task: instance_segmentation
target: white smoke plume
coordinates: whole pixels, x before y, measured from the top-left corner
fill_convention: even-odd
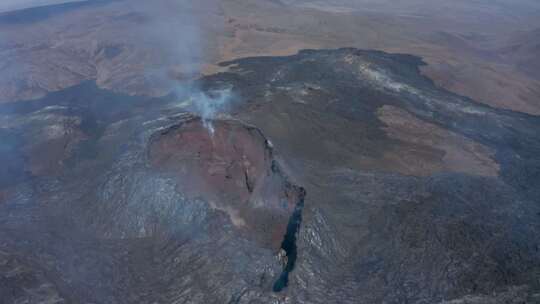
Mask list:
[[[230,107],[234,95],[231,88],[218,89],[205,92],[197,85],[192,83],[201,73],[202,66],[209,57],[208,53],[211,48],[208,44],[208,32],[203,29],[203,23],[207,20],[198,20],[204,15],[199,12],[213,11],[216,7],[208,7],[204,4],[186,0],[161,0],[144,5],[145,12],[153,12],[152,16],[159,16],[159,18],[152,18],[144,39],[149,43],[162,50],[168,69],[156,72],[162,74],[162,80],[166,82],[173,82],[166,85],[174,88],[173,93],[176,99],[176,106],[200,116],[211,135],[215,132],[212,121],[220,113],[226,112]]]
[[[213,136],[215,130],[213,126],[212,121],[219,113],[227,111],[232,101],[232,92],[230,88],[214,91],[207,93],[200,91],[192,93],[189,100],[192,111],[199,115],[203,121],[204,126],[208,129],[209,133]]]

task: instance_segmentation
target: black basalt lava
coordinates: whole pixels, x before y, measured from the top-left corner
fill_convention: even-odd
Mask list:
[[[469,297],[476,297],[475,303],[504,303],[504,298],[514,298],[528,304],[540,291],[540,286],[536,278],[540,270],[540,253],[533,248],[540,248],[540,223],[535,215],[540,209],[540,117],[490,107],[441,89],[420,73],[421,59],[416,56],[350,49],[308,50],[286,57],[245,58],[222,64],[229,67],[229,72],[209,76],[205,81],[230,83],[251,106],[239,111],[238,116],[260,127],[287,158],[296,160],[307,179],[306,188],[310,195],[306,205],[315,216],[304,220],[293,251],[302,249],[302,255],[295,260],[295,276],[306,290],[289,290],[299,303],[438,303],[447,300],[465,301]],[[422,120],[480,143],[494,151],[493,159],[500,165],[499,177],[478,177],[473,174],[441,173],[422,179],[373,169],[367,170],[354,161],[359,158],[377,159],[393,147],[400,147],[383,132],[385,125],[377,115],[383,105],[397,107]],[[280,280],[279,288],[287,280]]]
[[[121,95],[97,88],[95,83],[84,83],[34,101],[0,106],[1,129],[0,159],[9,164],[0,174],[0,276],[0,297],[9,303],[145,303],[472,303],[476,304],[540,303],[540,117],[489,107],[437,87],[418,70],[423,61],[414,56],[352,49],[302,51],[294,56],[247,58],[227,63],[229,71],[201,78],[199,88],[231,86],[238,100],[227,114],[260,130],[279,154],[280,167],[304,187],[282,238],[283,230],[271,238],[286,252],[287,262],[284,266],[275,260],[275,248],[264,247],[244,236],[251,231],[234,226],[226,212],[200,199],[186,199],[168,173],[153,171],[146,157],[150,137],[184,121],[187,111],[177,106],[185,99],[168,97],[156,99]],[[479,143],[493,151],[491,157],[500,167],[498,176],[480,176],[473,173],[441,172],[427,176],[409,176],[375,166],[364,168],[365,158],[381,162],[380,156],[404,144],[388,136],[377,112],[385,105],[401,109],[418,119]],[[60,174],[28,176],[29,158],[37,159],[47,151],[47,145],[40,146],[36,155],[20,154],[34,144],[60,135],[77,137],[65,151],[67,159],[55,160]],[[70,128],[59,133],[51,125]],[[253,200],[256,211],[267,212]],[[66,117],[79,124],[64,124]]]
[[[276,292],[280,292],[288,285],[289,275],[294,269],[297,258],[297,246],[296,242],[302,220],[302,211],[304,207],[305,191],[303,188],[298,191],[300,191],[299,200],[292,215],[291,216],[288,223],[286,232],[280,248],[286,252],[287,262],[281,274],[274,284],[272,289]]]

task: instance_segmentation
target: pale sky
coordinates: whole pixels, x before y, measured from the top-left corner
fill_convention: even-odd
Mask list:
[[[13,10],[46,5],[64,3],[69,2],[73,2],[86,1],[84,0],[0,0],[0,12],[3,12]]]

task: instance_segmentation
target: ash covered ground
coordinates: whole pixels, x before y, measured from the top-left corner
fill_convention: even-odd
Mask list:
[[[222,63],[223,72],[205,76],[185,86],[197,89],[157,98],[128,96],[98,88],[92,81],[45,95],[42,99],[1,105],[0,186],[0,296],[5,303],[540,303],[540,117],[494,108],[444,90],[419,72],[423,61],[415,56],[347,48],[330,50],[304,50],[293,56],[253,57]],[[231,92],[229,107],[207,117],[193,104],[206,95],[212,103],[223,89]]]

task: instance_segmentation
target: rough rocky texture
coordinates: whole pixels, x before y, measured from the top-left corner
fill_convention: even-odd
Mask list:
[[[199,118],[167,129],[153,139],[149,149],[150,163],[159,170],[170,173],[177,181],[178,192],[184,193],[190,199],[204,199],[214,208],[228,214],[232,223],[238,228],[246,231],[247,235],[255,238],[260,241],[262,246],[272,248],[277,251],[280,247],[289,218],[300,199],[301,191],[287,180],[273,156],[272,148],[259,130],[254,127],[246,126],[236,121],[213,121],[209,130]]]
[[[540,81],[536,72],[539,37],[536,29],[540,28],[540,2],[533,0],[457,0],[450,2],[443,0],[376,1],[372,0],[311,0],[289,1],[247,0],[155,0],[150,3],[146,0],[92,0],[0,14],[0,53],[3,59],[0,65],[0,102],[11,102],[40,97],[49,92],[63,89],[87,80],[96,80],[99,87],[129,94],[162,95],[175,88],[169,77],[187,78],[193,70],[208,73],[218,70],[217,64],[222,61],[251,56],[291,55],[301,49],[351,47],[412,54],[423,57],[430,65],[422,68],[438,85],[492,106],[533,114],[540,114]]]
[[[331,51],[306,51],[291,57],[246,59],[231,62],[231,73],[214,76],[221,80],[233,82],[250,106],[237,112],[238,116],[259,126],[300,174],[308,194],[299,241],[299,257],[290,292],[294,301],[310,303],[341,302],[433,303],[454,300],[462,302],[466,296],[500,301],[509,288],[527,302],[534,303],[538,288],[539,255],[538,246],[538,183],[540,138],[537,131],[540,126],[538,117],[494,109],[439,89],[428,79],[419,75],[418,68],[422,63],[416,57],[346,49]],[[487,174],[484,166],[468,165],[465,174],[448,172],[462,172],[462,160],[435,174],[429,168],[441,161],[424,152],[426,143],[439,150],[443,160],[453,155],[483,159],[490,172],[499,168],[498,175]],[[401,121],[379,115],[390,108],[415,116],[398,131],[414,133],[415,139],[407,141],[388,132],[388,127]],[[402,149],[424,167],[411,165],[421,177],[401,175],[400,167],[389,163],[389,153],[401,157]],[[458,140],[461,152],[449,151],[447,146]],[[435,134],[444,134],[446,140],[432,141]]]
[[[389,157],[399,157],[403,166],[395,166],[396,170],[405,166],[403,173],[416,175],[425,174],[432,174],[438,172],[451,171],[490,176],[497,176],[499,168],[493,159],[493,153],[490,149],[467,138],[446,130],[435,125],[421,121],[405,111],[391,106],[383,106],[378,112],[380,120],[387,125],[385,129],[389,137],[402,141],[398,151],[391,151]],[[423,156],[427,158],[435,158],[437,161],[425,161],[417,156]],[[405,143],[411,143],[410,147]],[[435,165],[430,168],[430,164]]]
[[[183,96],[152,99],[119,95],[87,83],[49,95],[43,99],[0,106],[1,131],[9,140],[1,142],[0,159],[11,164],[0,171],[0,290],[11,303],[23,303],[27,299],[44,299],[52,303],[450,303],[538,303],[540,291],[540,119],[535,116],[489,107],[439,88],[419,71],[422,61],[414,56],[353,49],[307,50],[288,57],[254,57],[223,63],[228,72],[205,76],[195,85],[205,91],[231,86],[236,100],[228,113],[213,121],[214,138],[201,120],[186,112]],[[64,142],[64,153],[46,153],[57,149]],[[55,166],[39,166],[48,163],[54,154]],[[283,236],[280,244],[276,230]]]

